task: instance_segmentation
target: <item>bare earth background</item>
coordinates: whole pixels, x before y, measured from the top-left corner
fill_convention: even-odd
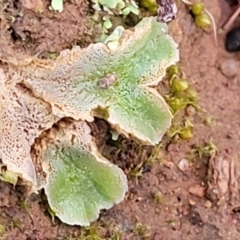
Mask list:
[[[189,141],[181,141],[177,143],[168,143],[156,162],[152,166],[144,164],[144,174],[137,180],[129,176],[129,192],[125,199],[122,203],[108,211],[103,211],[100,218],[90,229],[66,226],[57,219],[52,223],[43,195],[26,196],[24,187],[19,186],[15,187],[0,181],[0,226],[5,229],[0,232],[0,239],[9,240],[82,239],[90,232],[92,237],[84,239],[100,239],[95,236],[107,239],[139,240],[143,239],[166,240],[240,240],[240,197],[239,193],[240,169],[240,70],[240,55],[227,53],[224,49],[225,32],[218,35],[219,45],[216,46],[212,32],[204,32],[195,26],[192,18],[183,4],[179,4],[177,19],[170,24],[170,31],[180,46],[182,70],[199,95],[199,104],[208,111],[213,118],[211,126],[205,126],[197,114],[192,114],[191,119],[195,125],[194,138]],[[62,14],[46,11],[40,16],[31,10],[31,1],[11,1],[0,0],[0,58],[4,60],[16,54],[23,54],[45,56],[45,52],[58,52],[75,44],[86,46],[91,40],[88,34],[93,26],[88,26],[84,17],[88,12],[88,1],[68,1],[65,5],[65,10]],[[140,155],[138,154],[136,144],[129,140],[124,140],[120,148],[111,143],[110,139],[109,126],[102,120],[97,120],[90,125],[101,151],[121,167],[125,169],[133,168],[148,158],[152,149],[143,147]],[[205,142],[213,142],[217,147],[219,151],[215,158],[205,157],[201,159],[196,156],[185,170],[179,170],[179,162],[185,158],[194,145],[203,146]],[[219,27],[230,12],[230,5],[224,0],[203,0],[206,7],[213,15]],[[93,238],[95,229],[97,233]]]

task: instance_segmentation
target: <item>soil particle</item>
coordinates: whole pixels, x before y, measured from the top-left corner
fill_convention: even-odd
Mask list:
[[[191,187],[190,187],[189,191],[191,194],[200,198],[204,197],[205,192],[205,188],[203,186],[199,185],[195,185]]]
[[[224,75],[229,78],[236,76],[238,72],[239,68],[239,62],[238,62],[234,59],[225,59],[221,64],[221,70]]]
[[[196,201],[195,201],[191,199],[189,199],[189,204],[192,206],[196,205]]]
[[[211,208],[212,205],[211,201],[207,200],[206,200],[204,204],[205,207],[207,208]]]
[[[188,170],[189,170],[190,165],[188,160],[184,158],[180,160],[178,164],[178,168],[182,171],[184,172]]]

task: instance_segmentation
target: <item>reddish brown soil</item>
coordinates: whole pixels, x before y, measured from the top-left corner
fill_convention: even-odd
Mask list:
[[[87,33],[86,18],[89,4],[87,0],[69,0],[64,6],[64,11],[60,13],[49,10],[49,1],[36,0],[34,1],[30,0],[10,1],[1,0],[0,12],[4,13],[1,18],[1,34],[2,39],[5,38],[5,42],[1,41],[1,44],[9,46],[11,44],[15,51],[19,51],[19,48],[32,54],[57,53],[66,48],[71,48],[71,46],[78,44],[85,46],[90,43],[90,38]]]
[[[196,27],[183,4],[179,8],[179,12],[176,20],[170,24],[171,31],[176,40],[180,44],[181,62],[182,69],[195,90],[198,92],[200,105],[210,113],[213,118],[211,126],[205,126],[199,116],[192,114],[191,119],[195,125],[194,138],[189,141],[183,141],[167,144],[167,148],[157,157],[159,161],[152,165],[144,165],[142,178],[135,179],[129,176],[129,192],[122,203],[108,211],[103,211],[99,220],[92,225],[92,230],[96,230],[103,239],[114,239],[133,240],[143,239],[166,240],[236,240],[240,239],[240,197],[239,192],[240,170],[240,152],[239,148],[240,140],[240,74],[238,70],[235,76],[228,78],[223,75],[221,68],[226,60],[232,59],[239,70],[240,61],[239,54],[229,54],[224,49],[224,43],[225,33],[218,35],[219,47],[216,46],[212,32],[206,33]],[[4,226],[4,230],[0,235],[0,239],[9,240],[81,239],[88,234],[88,230],[65,225],[56,219],[55,224],[51,220],[43,196],[39,195],[28,197],[24,208],[26,196],[24,188],[17,185],[15,189],[10,185],[0,181],[0,225]],[[70,26],[74,20],[65,13],[60,14],[46,13],[44,17],[45,21],[57,21],[56,25],[49,25],[50,29],[54,28],[54,38],[44,35],[40,36],[38,32],[45,31],[41,21],[36,24],[32,30],[29,24],[29,17],[35,19],[39,15],[23,11],[22,17],[11,24],[9,19],[1,19],[0,56],[6,57],[8,53],[6,46],[10,47],[17,52],[26,52],[33,55],[37,51],[58,51],[74,44],[84,31],[82,25],[86,3],[80,0],[82,10],[75,13],[82,15],[78,19],[80,25],[74,24],[74,33],[66,38]],[[141,154],[137,151],[138,147],[133,141],[123,140],[122,144],[117,146],[108,141],[109,137],[109,126],[101,119],[90,125],[99,147],[102,152],[124,169],[129,169],[148,159],[153,148],[142,147]],[[179,161],[187,157],[194,145],[202,146],[207,142],[213,142],[219,150],[217,155],[213,157],[205,156],[201,159],[197,156],[191,158],[191,164],[183,171],[178,168]],[[213,14],[218,26],[222,24],[230,10],[229,6],[225,0],[203,0],[207,9]],[[10,5],[4,10],[7,17],[19,15],[19,5],[13,5],[10,0]],[[23,41],[24,35],[31,38],[31,47]],[[69,1],[67,9],[71,9],[78,1]],[[18,36],[13,40],[11,34],[13,29]],[[118,233],[122,234],[120,238],[116,238]],[[92,234],[88,239],[95,239]],[[0,1],[1,5],[7,1]]]

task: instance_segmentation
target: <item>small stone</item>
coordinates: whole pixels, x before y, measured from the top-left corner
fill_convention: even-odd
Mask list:
[[[165,162],[164,163],[164,167],[169,168],[171,169],[174,165],[173,162],[167,161]]]
[[[200,185],[195,185],[191,187],[190,186],[189,193],[190,193],[195,196],[201,198],[204,196],[205,192],[205,188]]]
[[[206,202],[205,200],[204,206],[207,208],[211,208],[212,204],[211,201],[207,200]]]
[[[228,59],[224,60],[221,64],[221,70],[224,76],[228,77],[229,78],[236,76],[238,72],[239,66],[237,62],[233,59]]]
[[[178,168],[182,171],[184,172],[188,170],[189,168],[189,161],[188,160],[183,158],[183,159],[180,160],[178,164]]]
[[[194,200],[190,199],[189,200],[189,204],[192,206],[196,205],[196,202]]]

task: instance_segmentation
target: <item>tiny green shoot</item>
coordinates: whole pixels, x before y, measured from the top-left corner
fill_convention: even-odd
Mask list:
[[[51,217],[52,223],[55,224],[56,213],[51,209],[49,205],[47,205],[47,210]]]
[[[5,231],[5,227],[1,224],[0,225],[0,236],[2,236]]]
[[[137,184],[138,184],[138,180],[141,176],[142,178],[143,172],[143,166],[144,162],[139,163],[136,167],[135,167],[129,171],[129,176],[133,177],[135,179],[136,183]]]
[[[167,69],[166,79],[167,78],[169,80],[170,90],[171,93],[165,96],[165,100],[169,105],[174,115],[175,114],[185,108],[190,105],[191,105],[197,110],[201,109],[200,108],[197,103],[197,94],[190,86],[179,66],[175,65],[171,66]]]
[[[155,203],[162,203],[163,199],[163,196],[161,192],[159,191],[152,191],[151,194],[152,198]]]
[[[148,239],[149,235],[148,231],[148,227],[139,222],[137,222],[135,227],[134,229],[134,233],[139,236],[140,236],[144,239]]]
[[[160,143],[153,147],[152,152],[151,150],[151,155],[149,157],[147,161],[147,163],[151,165],[156,162],[160,162],[164,157],[163,156],[162,151],[164,147],[163,148],[163,144]]]
[[[188,140],[192,138],[193,136],[194,125],[191,122],[188,118],[186,118],[183,124],[183,126],[181,125],[175,125],[173,124],[171,128],[168,130],[167,135],[171,138],[176,137],[176,136],[181,138],[183,140]]]
[[[203,157],[212,157],[216,155],[218,151],[218,149],[214,143],[210,142],[206,142],[203,146],[193,146],[192,151],[191,149],[191,153],[195,154],[196,155],[201,159],[203,159]]]
[[[16,185],[18,181],[18,174],[15,173],[15,172],[8,170],[6,170],[2,168],[0,170],[0,180],[10,183],[15,186],[16,186]]]
[[[205,29],[211,26],[212,24],[214,35],[214,37],[216,45],[218,45],[217,36],[217,28],[215,20],[212,14],[204,7],[203,3],[197,2],[199,3],[193,3],[188,0],[182,0],[182,2],[188,6],[194,15],[195,21],[196,26],[200,28]]]
[[[100,233],[101,232],[101,228],[98,224],[94,224],[94,223],[92,224],[88,227],[84,227],[82,228],[83,232],[83,234],[84,236],[79,239],[81,240],[102,240],[106,239],[102,237]]]
[[[30,217],[33,222],[33,217],[30,211],[30,209],[27,202],[28,202],[28,198],[25,198],[25,200],[21,202],[20,206],[25,210]]]

